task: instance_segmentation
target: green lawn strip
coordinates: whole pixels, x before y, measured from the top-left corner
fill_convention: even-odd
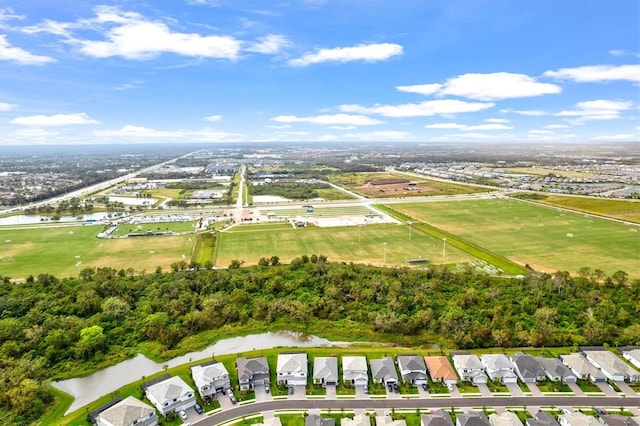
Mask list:
[[[110,235],[117,236],[124,236],[133,233],[162,232],[169,231],[178,233],[187,232],[194,232],[194,221],[186,221],[184,222],[167,222],[131,224],[121,224],[116,231],[115,231]]]
[[[584,392],[602,392],[602,390],[594,383],[587,379],[579,379],[578,378],[577,383],[580,389]]]
[[[342,200],[355,199],[355,197],[349,193],[332,187],[333,188],[317,189],[315,190],[318,194],[320,198],[327,200]]]
[[[440,240],[446,239],[446,244],[457,248],[477,258],[485,261],[501,269],[507,274],[525,274],[529,272],[527,269],[511,261],[504,257],[491,252],[477,245],[467,241],[457,236],[422,222],[417,222],[412,225],[414,230],[419,230]],[[404,222],[413,221],[414,219],[397,211],[389,206],[381,205],[374,205],[378,208],[393,217]]]
[[[194,246],[192,261],[198,262],[200,265],[204,265],[208,261],[213,262],[214,253],[217,237],[214,235],[207,233],[197,234],[196,244]]]

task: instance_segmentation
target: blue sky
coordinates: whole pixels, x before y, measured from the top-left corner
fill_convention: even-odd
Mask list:
[[[0,144],[56,144],[272,141],[423,142],[469,141],[568,142],[640,140],[640,3],[636,0],[254,0],[156,0],[140,1],[4,0],[0,9]]]

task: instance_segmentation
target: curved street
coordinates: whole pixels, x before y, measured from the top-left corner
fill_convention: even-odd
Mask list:
[[[610,407],[640,407],[640,397],[629,397],[581,396],[525,396],[523,397],[481,397],[410,399],[350,399],[328,400],[282,400],[252,403],[244,405],[238,405],[207,417],[194,423],[203,426],[212,426],[222,424],[236,418],[247,416],[261,412],[274,410],[343,409],[380,409],[384,410],[397,409],[438,408],[449,409],[453,407],[461,408],[482,407],[564,407],[568,406],[585,407],[603,406]]]

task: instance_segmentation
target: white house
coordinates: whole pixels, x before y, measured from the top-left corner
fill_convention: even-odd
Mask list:
[[[622,381],[627,380],[632,382],[636,382],[640,381],[640,374],[610,351],[603,348],[602,350],[595,349],[583,350],[583,353],[589,362],[590,362],[596,367],[600,369],[607,378],[613,381]]]
[[[516,414],[509,411],[507,411],[499,414],[495,413],[488,416],[491,426],[522,426],[522,423]]]
[[[371,424],[369,417],[364,414],[357,414],[359,415],[355,415],[353,419],[346,418],[342,418],[341,421],[340,425],[343,426],[370,426]]]
[[[158,425],[158,419],[154,408],[131,396],[130,396],[99,413],[95,419],[96,426],[128,426],[132,425],[141,426],[154,426]]]
[[[200,395],[203,399],[214,396],[218,392],[224,392],[231,387],[228,370],[223,363],[214,360],[190,367],[193,380]]]
[[[363,386],[368,384],[368,370],[365,356],[342,356],[343,383],[358,386]]]
[[[623,357],[626,359],[637,368],[640,368],[640,349],[634,349],[630,350],[624,350],[622,353]]]
[[[517,383],[517,376],[515,373],[515,367],[506,355],[502,354],[485,354],[480,356],[480,360],[487,374],[492,381],[498,380],[502,383]]]
[[[314,357],[313,382],[315,384],[322,384],[323,387],[330,386],[337,386],[339,378],[338,375],[338,366],[336,357]]]
[[[479,358],[475,355],[467,353],[457,353],[452,355],[453,365],[461,379],[464,381],[469,381],[474,385],[487,383],[487,377],[484,371],[483,365]]]
[[[564,413],[558,417],[558,421],[561,426],[601,426],[598,420],[594,417],[585,415],[584,413],[578,412],[574,412],[572,413]]]
[[[171,412],[176,412],[187,409],[194,406],[196,402],[194,391],[178,376],[174,376],[159,382],[143,386],[146,396],[159,412],[164,416]]]
[[[406,421],[404,420],[395,420],[390,416],[376,416],[376,425],[379,426],[406,426]]]
[[[564,365],[567,366],[578,379],[588,379],[595,383],[606,382],[606,376],[597,368],[586,359],[586,357],[578,353],[572,353],[565,355],[560,355],[560,358]]]
[[[306,353],[279,353],[277,361],[277,384],[294,385],[306,385],[307,383],[308,370]]]

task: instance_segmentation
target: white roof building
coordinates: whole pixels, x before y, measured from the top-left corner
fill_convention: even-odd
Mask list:
[[[561,361],[575,374],[578,379],[588,379],[595,383],[606,382],[606,376],[597,368],[586,359],[586,357],[578,353],[572,353],[565,355],[560,355]]]
[[[128,426],[132,425],[141,426],[154,426],[158,425],[158,419],[156,415],[155,409],[132,396],[130,396],[96,415],[96,426]]]
[[[308,372],[307,359],[307,353],[282,353],[278,355],[277,366],[277,384],[294,385],[306,385]]]
[[[522,426],[522,423],[516,414],[512,412],[507,411],[500,414],[491,414],[488,416],[490,424],[493,426]]]

